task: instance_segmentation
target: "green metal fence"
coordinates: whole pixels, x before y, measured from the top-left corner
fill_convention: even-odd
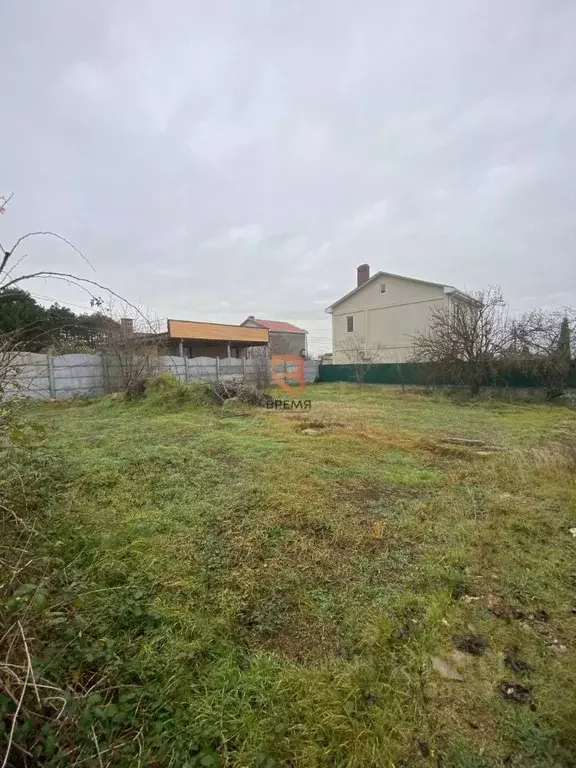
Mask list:
[[[440,376],[431,370],[429,366],[415,363],[383,363],[370,366],[362,379],[365,383],[414,386],[419,385],[457,385],[462,382],[451,380],[446,376]],[[484,382],[484,386],[503,388],[536,388],[545,386],[545,382],[540,377],[517,370],[512,369],[488,375]],[[340,365],[320,365],[318,373],[320,382],[358,382],[357,366],[349,364]],[[576,366],[572,365],[569,388],[576,388]]]

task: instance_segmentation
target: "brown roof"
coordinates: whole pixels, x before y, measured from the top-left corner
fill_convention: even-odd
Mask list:
[[[268,320],[256,318],[250,315],[245,322],[249,321],[249,320],[270,331],[283,332],[306,333],[308,332],[304,329],[287,322]]]

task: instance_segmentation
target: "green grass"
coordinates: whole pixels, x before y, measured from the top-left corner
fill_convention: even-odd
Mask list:
[[[440,395],[403,394],[375,386],[316,385],[309,388],[310,412],[277,413],[241,406],[220,408],[188,403],[164,407],[161,397],[131,405],[112,400],[35,405],[29,417],[45,424],[49,437],[35,457],[53,483],[42,499],[47,535],[39,546],[47,558],[58,558],[58,580],[48,582],[46,604],[39,606],[48,623],[63,613],[66,619],[39,638],[37,654],[46,675],[58,676],[80,701],[85,733],[77,732],[78,758],[98,766],[92,727],[104,765],[313,767],[318,766],[576,766],[576,541],[568,530],[576,524],[576,411],[561,407],[488,401],[458,404]],[[442,678],[431,667],[432,656],[451,657],[454,634],[480,634],[489,638],[486,653],[458,660],[463,682]],[[522,682],[533,690],[530,703],[506,702],[496,691],[503,680]],[[478,438],[508,449],[483,455],[476,448],[440,443],[447,436]],[[504,648],[515,644],[532,670],[517,674],[504,666]],[[301,433],[310,424],[319,431],[314,436]]]

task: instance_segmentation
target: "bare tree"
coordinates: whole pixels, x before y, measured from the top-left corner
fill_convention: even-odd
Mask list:
[[[20,371],[18,360],[20,349],[12,334],[2,334],[0,337],[0,424],[4,415],[2,405],[10,395],[16,394],[18,390],[18,375]]]
[[[435,306],[430,310],[429,327],[426,332],[418,332],[412,337],[414,346],[413,361],[428,364],[434,375],[468,386],[471,394],[476,395],[480,390],[487,376],[494,372],[508,352],[510,345],[511,326],[509,322],[507,308],[499,288],[492,286],[485,290],[479,291],[467,298],[452,299],[449,305]]]
[[[277,334],[273,334],[275,335],[270,335],[269,350],[271,355],[284,355],[293,354],[295,353],[291,350],[289,342],[284,338]]]
[[[524,314],[513,323],[513,340],[511,345],[510,356],[520,369],[536,376],[541,379],[546,390],[547,399],[553,399],[563,394],[569,384],[572,367],[572,361],[576,355],[576,310],[569,308],[551,310],[537,309]]]
[[[156,321],[150,320],[150,316],[109,288],[90,278],[81,277],[76,274],[48,269],[29,272],[18,269],[28,254],[20,252],[25,244],[32,239],[49,237],[58,240],[69,248],[86,263],[93,272],[94,267],[77,247],[66,238],[55,232],[47,230],[38,230],[21,235],[8,250],[0,242],[0,302],[4,297],[12,296],[15,288],[19,288],[22,283],[39,278],[60,281],[81,289],[90,297],[90,307],[101,312],[105,310],[103,298],[98,293],[102,291],[120,302],[122,308],[122,317],[130,319],[132,331],[128,333],[126,324],[111,322],[104,327],[97,343],[98,349],[109,354],[109,359],[113,361],[114,372],[122,389],[131,392],[142,389],[146,371],[149,367],[151,351],[158,348],[158,329]],[[4,214],[12,196],[0,196],[0,214]],[[114,313],[108,307],[108,314]]]
[[[247,360],[250,360],[252,364],[253,382],[255,386],[259,389],[265,390],[269,388],[271,384],[271,354],[268,346],[262,346],[258,347],[249,347],[247,350]]]
[[[118,305],[109,307],[107,314],[111,321],[99,343],[99,350],[104,356],[109,390],[122,391],[131,396],[143,394],[148,376],[158,372],[158,357],[162,352],[166,342],[165,336],[162,330],[162,321],[155,317],[152,311],[123,302]]]
[[[353,333],[337,346],[338,351],[347,361],[347,363],[353,366],[353,373],[355,381],[359,384],[363,384],[371,368],[382,360],[384,352],[384,348],[381,342],[368,346],[364,338]]]
[[[260,346],[248,347],[246,351],[246,358],[252,362],[252,368],[255,386],[260,389],[265,390],[269,388],[272,382],[271,369],[271,361],[273,355],[285,355],[290,354],[289,345],[283,338],[271,337],[268,345],[264,346]]]
[[[109,288],[92,279],[81,277],[72,273],[48,269],[30,272],[22,271],[19,267],[27,256],[27,252],[21,253],[24,244],[34,238],[52,238],[59,241],[69,248],[84,261],[87,266],[95,273],[94,267],[86,257],[70,240],[55,232],[48,230],[39,230],[26,233],[18,238],[11,247],[7,248],[0,242],[0,301],[3,297],[11,294],[11,290],[28,281],[40,278],[63,282],[81,289],[90,297],[91,306],[101,307],[103,301],[98,292],[103,291],[121,301],[126,300]],[[0,215],[6,213],[7,207],[13,195],[0,196]]]
[[[6,212],[6,208],[13,196],[13,193],[7,196],[5,195],[0,195],[0,215],[4,214]]]
[[[397,384],[400,385],[402,393],[405,393],[405,387],[406,385],[404,373],[403,362],[396,351],[394,354],[394,360],[396,368],[396,372]]]
[[[20,331],[37,331],[33,323],[28,326],[24,325],[15,332],[6,332],[0,333],[0,424],[2,420],[3,408],[10,404],[10,409],[14,407],[14,400],[28,394],[34,389],[36,376],[42,377],[46,375],[45,367],[43,373],[36,371],[30,376],[21,374],[30,366],[34,367],[34,362],[28,358],[29,352],[27,342],[23,342],[20,337]],[[36,339],[32,336],[26,339],[33,343],[37,340],[46,340],[47,334],[40,332]]]

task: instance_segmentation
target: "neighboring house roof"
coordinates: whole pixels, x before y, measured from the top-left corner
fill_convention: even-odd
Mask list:
[[[338,305],[378,279],[385,277],[391,277],[443,288],[446,294],[456,294],[463,299],[476,303],[475,299],[467,294],[460,291],[454,287],[440,283],[413,278],[383,271],[379,271],[361,285],[356,287],[348,293],[329,306],[325,311],[329,313]]]
[[[248,322],[256,323],[259,327],[268,329],[269,331],[276,332],[283,332],[305,334],[308,332],[304,329],[287,322],[268,320],[256,318],[254,316],[250,316],[240,325],[244,325]]]
[[[168,319],[168,338],[176,338],[231,342],[251,342],[256,344],[269,342],[269,334],[267,330],[262,328],[254,328],[224,324]]]

